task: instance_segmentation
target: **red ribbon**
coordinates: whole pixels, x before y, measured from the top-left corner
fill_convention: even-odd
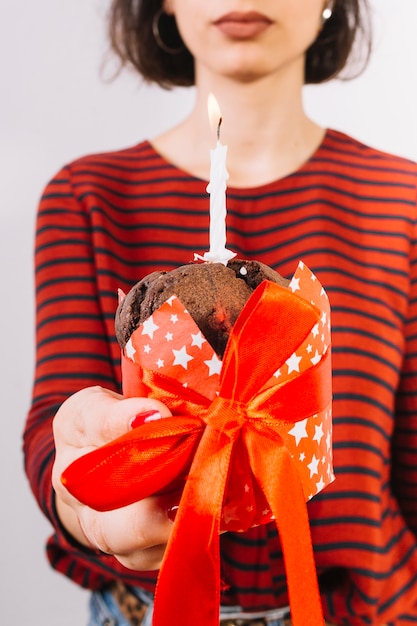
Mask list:
[[[255,482],[262,491],[275,518],[283,550],[293,626],[318,626],[324,624],[310,535],[306,504],[296,464],[283,444],[278,428],[281,421],[296,422],[324,410],[331,402],[331,378],[330,357],[328,351],[317,364],[286,383],[263,389],[273,374],[300,346],[320,317],[320,310],[288,290],[266,280],[255,290],[234,326],[223,360],[218,398],[212,401],[171,379],[149,370],[144,370],[124,357],[122,362],[124,389],[130,395],[149,395],[165,402],[176,416],[143,425],[77,460],[63,472],[62,481],[77,499],[98,510],[108,510],[129,504],[151,495],[184,486],[177,514],[158,579],[153,622],[154,626],[165,626],[172,620],[172,607],[178,605],[187,607],[181,621],[182,626],[217,626],[219,621],[220,585],[220,557],[219,538],[221,514],[231,466],[240,460],[235,454],[245,454]]]

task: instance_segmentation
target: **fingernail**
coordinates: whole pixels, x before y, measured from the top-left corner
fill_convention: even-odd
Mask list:
[[[169,519],[174,522],[179,508],[178,504],[173,506],[167,509],[167,514]]]
[[[150,410],[145,412],[137,414],[130,422],[130,427],[133,429],[140,425],[144,424],[144,423],[161,419],[162,417],[159,411],[155,410]]]

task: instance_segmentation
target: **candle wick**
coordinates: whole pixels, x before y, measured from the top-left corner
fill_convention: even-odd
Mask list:
[[[222,117],[220,117],[219,120],[217,128],[217,140],[220,141],[220,129],[222,122]]]

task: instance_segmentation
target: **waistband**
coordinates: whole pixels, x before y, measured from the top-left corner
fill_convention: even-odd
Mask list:
[[[291,626],[289,606],[260,612],[245,612],[240,610],[239,607],[221,607],[219,622],[220,626]],[[146,597],[142,594],[138,595],[130,588],[118,581],[109,588],[121,612],[129,623],[136,626],[143,624],[146,614],[152,603],[151,597]]]
[[[285,607],[259,612],[246,612],[242,611],[237,608],[221,607],[220,617],[219,622],[221,626],[291,626],[289,607]]]

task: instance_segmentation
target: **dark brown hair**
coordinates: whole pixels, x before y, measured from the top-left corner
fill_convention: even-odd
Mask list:
[[[162,0],[113,0],[110,8],[109,21],[109,35],[112,48],[121,60],[122,65],[131,65],[149,82],[154,82],[166,88],[178,86],[191,86],[195,82],[193,57],[183,43],[176,26],[175,18],[165,14],[161,14],[158,24],[161,37],[168,47],[176,52],[164,50],[156,40],[153,30],[153,24],[156,13],[161,12]],[[346,68],[348,60],[357,61],[353,51],[360,52],[361,70],[365,65],[371,51],[371,41],[367,0],[334,0],[332,17],[325,21],[318,36],[306,53],[305,84],[321,83],[340,74]],[[358,74],[360,70],[355,70],[354,75]]]

